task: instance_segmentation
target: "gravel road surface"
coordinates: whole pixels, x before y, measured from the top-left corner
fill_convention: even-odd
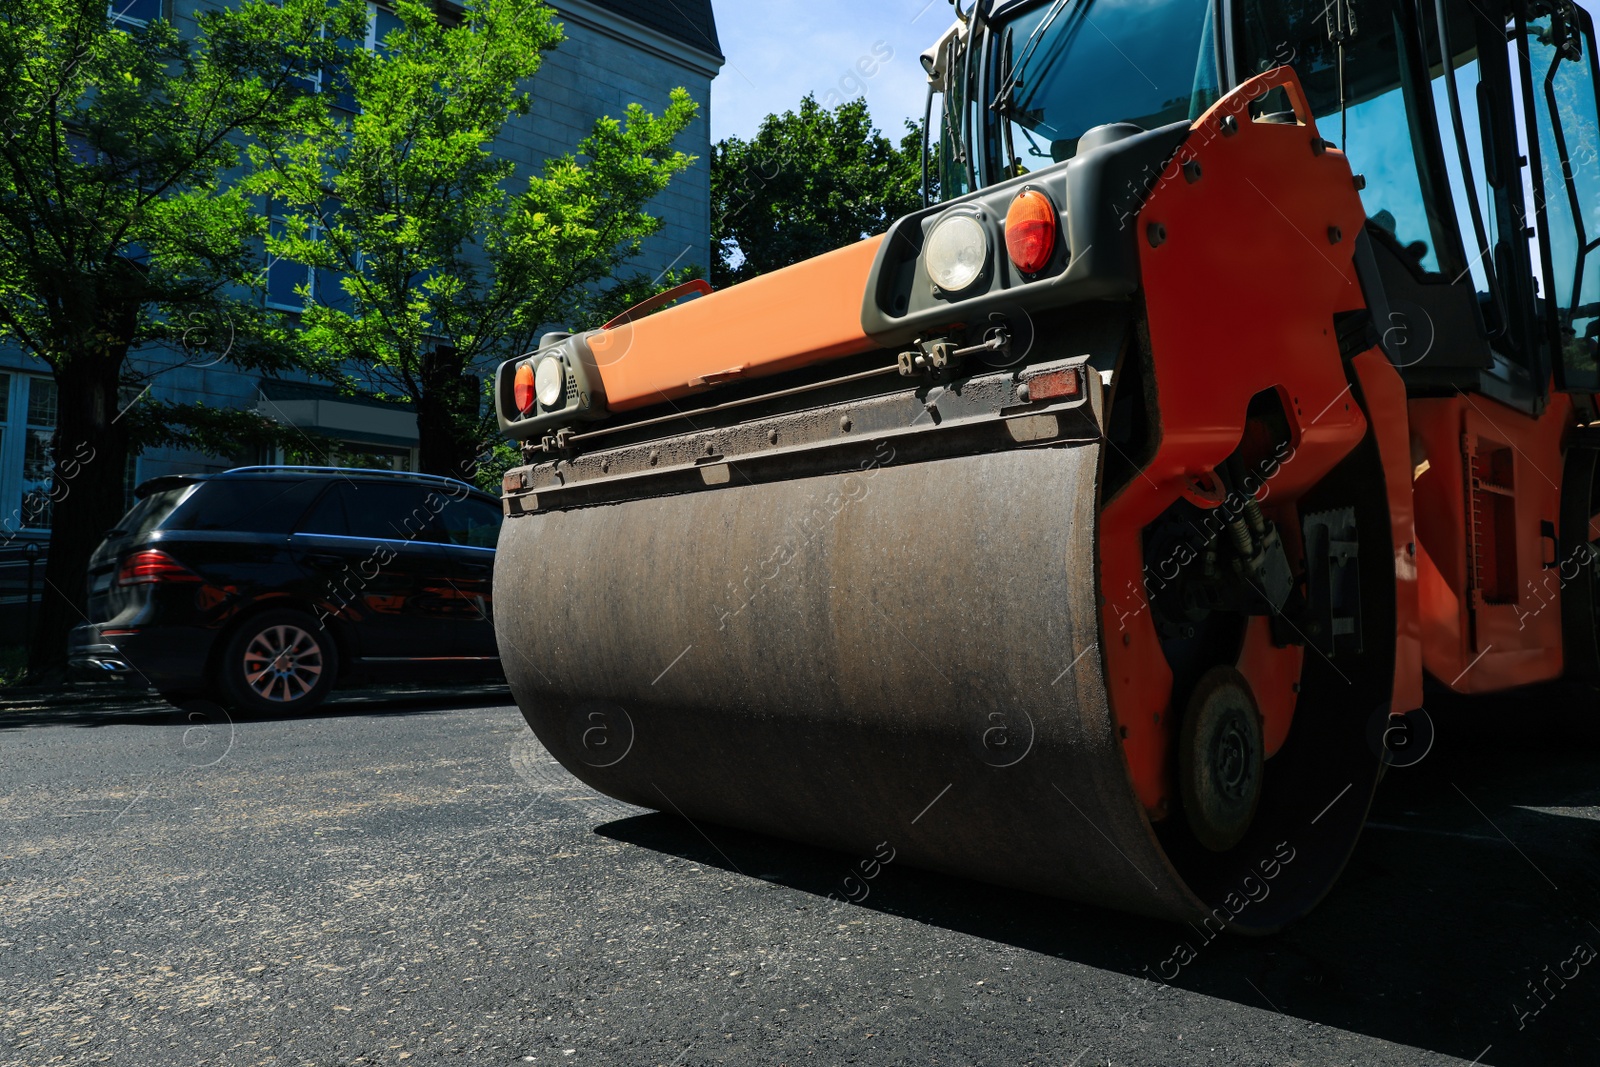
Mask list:
[[[1196,931],[684,821],[593,795],[553,763],[501,691],[440,698],[348,697],[298,721],[185,716],[156,705],[0,708],[0,1064],[510,1064],[692,1067],[700,1064],[1091,1065],[1600,1065],[1600,750],[1506,745],[1492,729],[1440,728],[1440,743],[1421,764],[1390,770],[1359,852],[1333,893],[1307,920],[1274,939],[1208,939]]]

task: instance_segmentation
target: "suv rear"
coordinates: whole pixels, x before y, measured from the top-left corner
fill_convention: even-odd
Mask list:
[[[301,711],[318,705],[340,680],[380,675],[386,679],[482,677],[499,671],[492,619],[492,566],[502,512],[498,501],[460,481],[423,475],[328,468],[263,467],[208,475],[155,478],[136,489],[137,502],[92,556],[88,578],[88,623],[74,629],[68,660],[76,673],[121,675],[176,700],[199,694],[248,711]]]

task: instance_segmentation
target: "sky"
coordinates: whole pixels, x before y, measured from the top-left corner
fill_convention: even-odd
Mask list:
[[[751,137],[766,114],[795,109],[808,91],[828,107],[865,95],[876,125],[897,140],[905,119],[922,120],[927,84],[918,59],[955,20],[949,0],[713,0],[719,35],[727,64],[712,86],[711,127],[713,141],[730,136]]]
[[[713,142],[728,136],[752,137],[765,114],[793,109],[808,91],[829,107],[864,94],[878,127],[897,139],[906,118],[921,122],[927,88],[918,57],[955,21],[949,0],[713,0],[721,44],[728,63],[712,84],[711,127]],[[1590,13],[1600,11],[1600,0],[1579,0]]]

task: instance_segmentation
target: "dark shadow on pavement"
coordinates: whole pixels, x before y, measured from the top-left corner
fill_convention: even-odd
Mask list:
[[[1131,1027],[1158,1024],[1164,1002],[1180,989],[1483,1064],[1510,1067],[1600,1063],[1600,958],[1575,966],[1575,946],[1600,946],[1600,751],[1585,747],[1537,748],[1528,741],[1508,749],[1502,738],[1513,705],[1501,704],[1501,718],[1441,722],[1437,749],[1416,766],[1389,769],[1357,853],[1326,900],[1310,915],[1277,936],[1253,940],[1226,935],[1212,939],[1192,926],[1165,923],[891,864],[872,884],[862,907],[1125,975],[1129,994],[1117,1000]],[[597,827],[604,836],[815,894],[825,909],[861,858],[662,814],[648,814]]]
[[[515,702],[503,682],[464,685],[360,687],[335,692],[326,703],[307,713],[274,715],[223,709],[199,698],[185,703],[180,709],[151,693],[134,690],[82,700],[6,700],[0,704],[0,731],[43,726],[71,726],[88,728],[131,725],[170,726],[193,722],[196,715],[212,720],[226,718],[236,723],[341,718],[378,714],[422,715],[468,707],[501,707]]]

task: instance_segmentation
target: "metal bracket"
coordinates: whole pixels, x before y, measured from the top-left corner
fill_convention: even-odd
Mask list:
[[[1362,653],[1361,602],[1358,526],[1354,507],[1305,515],[1302,521],[1307,553],[1308,599],[1305,621],[1306,636],[1312,646],[1331,659],[1341,653],[1357,655]]]
[[[948,370],[960,360],[970,356],[997,353],[1008,354],[1011,346],[1011,332],[1005,325],[992,327],[985,332],[985,338],[980,344],[959,348],[949,338],[940,338],[929,341],[916,341],[917,349],[901,353],[898,358],[900,375],[912,377],[922,374],[938,374]]]

